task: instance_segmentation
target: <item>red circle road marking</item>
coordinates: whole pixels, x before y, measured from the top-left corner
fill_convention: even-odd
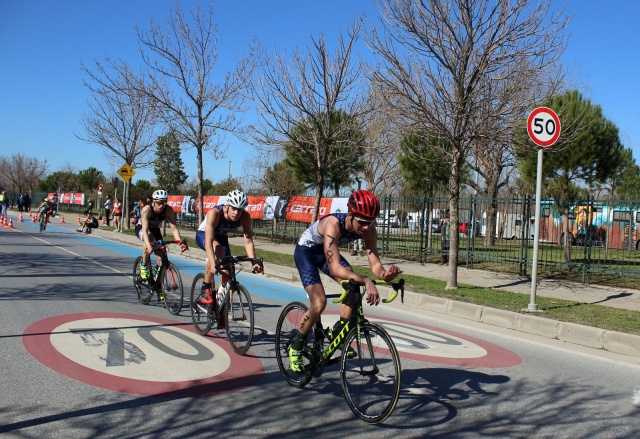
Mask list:
[[[500,368],[517,366],[522,363],[522,358],[508,349],[478,338],[431,326],[415,323],[410,323],[394,319],[384,319],[372,318],[371,321],[378,322],[382,324],[392,337],[401,357],[419,361],[458,366],[484,368]],[[407,346],[405,340],[410,342],[414,340],[423,346]],[[417,328],[423,329],[422,334]],[[446,349],[450,346],[454,349]]]
[[[240,356],[234,353],[226,339],[215,339],[198,335],[196,339],[204,349],[222,351],[229,357],[227,361],[229,365],[225,370],[219,371],[212,370],[213,376],[193,380],[171,381],[156,381],[118,376],[93,369],[70,359],[55,348],[51,338],[57,335],[55,329],[71,322],[92,319],[127,319],[135,321],[142,321],[162,325],[158,328],[169,328],[177,333],[183,333],[186,338],[196,333],[192,326],[165,319],[147,316],[113,313],[84,313],[56,316],[39,321],[29,326],[23,333],[23,345],[33,357],[49,368],[67,377],[101,388],[125,393],[168,397],[207,396],[235,392],[257,384],[265,374],[261,361],[246,355]],[[216,346],[206,346],[209,342]],[[71,334],[68,330],[63,334]],[[167,366],[161,364],[157,367]],[[171,374],[170,369],[166,373]],[[189,363],[185,362],[187,368]]]
[[[388,318],[368,317],[368,320],[379,324],[385,328],[394,341],[400,357],[418,361],[447,365],[483,368],[500,368],[517,366],[522,363],[522,359],[515,353],[505,348],[478,338],[431,326],[415,323],[411,323],[401,320]],[[332,312],[324,312],[328,319],[323,319],[324,324],[330,323],[330,327],[338,317],[338,313]]]

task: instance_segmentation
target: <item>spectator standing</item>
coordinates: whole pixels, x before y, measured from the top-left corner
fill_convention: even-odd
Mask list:
[[[121,232],[122,226],[121,219],[122,221],[122,204],[117,197],[116,197],[113,204],[113,224],[115,228],[114,231],[119,232]]]
[[[87,203],[87,207],[85,211],[85,213],[92,213],[92,208],[93,210],[94,204],[93,199],[90,197]]]
[[[31,202],[30,195],[27,193],[25,193],[23,197],[24,206],[25,212],[30,212],[31,210]]]
[[[52,211],[51,216],[56,216],[58,212],[58,200],[59,202],[58,194],[56,193],[54,193],[51,200],[52,207]]]
[[[353,245],[350,255],[353,256],[359,255],[360,256],[364,256],[362,239],[358,239],[354,241],[353,241],[352,245]]]
[[[113,206],[113,202],[111,199],[110,195],[108,194],[104,203],[105,216],[105,220],[107,227],[108,225],[109,227],[110,223],[111,214]]]
[[[19,212],[23,212],[24,204],[23,198],[23,194],[20,194],[17,201],[18,207]]]
[[[5,218],[7,214],[7,210],[9,202],[9,198],[5,191],[2,191],[0,198],[1,216]]]

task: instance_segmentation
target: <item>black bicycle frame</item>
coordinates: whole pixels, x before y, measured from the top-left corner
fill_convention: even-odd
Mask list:
[[[363,312],[361,287],[358,285],[353,285],[346,300],[356,304],[355,313],[342,327],[340,331],[326,348],[322,352],[323,361],[325,365],[333,364],[339,361],[339,357],[331,359],[332,355],[344,340],[354,326],[359,327],[366,322]],[[321,319],[315,324],[314,336],[316,344],[314,347],[320,351],[322,348],[322,343],[323,339],[328,337],[322,326]],[[340,297],[340,295],[327,295],[327,298],[334,297]]]

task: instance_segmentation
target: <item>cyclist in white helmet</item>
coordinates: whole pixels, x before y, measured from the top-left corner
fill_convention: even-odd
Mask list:
[[[246,253],[249,258],[255,258],[255,251],[253,237],[251,217],[245,209],[248,204],[247,196],[241,190],[235,189],[227,194],[226,203],[215,206],[208,211],[196,233],[196,242],[201,249],[205,250],[207,256],[205,268],[204,281],[202,287],[205,293],[200,301],[204,305],[211,304],[215,298],[212,293],[212,284],[215,273],[216,275],[215,259],[231,255],[227,233],[242,226]],[[221,286],[229,280],[227,271],[221,271]],[[261,271],[260,265],[254,264],[253,269],[256,273]],[[224,326],[224,322],[220,322],[219,328]]]
[[[159,189],[154,192],[152,196],[152,203],[143,207],[140,217],[135,227],[135,233],[138,238],[143,241],[143,261],[141,265],[141,278],[144,280],[149,279],[149,265],[150,255],[153,251],[153,247],[156,242],[163,239],[160,228],[164,220],[168,221],[175,240],[182,241],[178,227],[176,225],[176,218],[172,207],[167,204],[168,195],[165,190]],[[156,254],[157,264],[161,264],[161,256]],[[182,251],[186,250],[186,246],[184,243],[180,245]]]

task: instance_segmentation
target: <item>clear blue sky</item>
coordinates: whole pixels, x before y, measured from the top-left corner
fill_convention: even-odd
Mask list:
[[[81,61],[87,64],[109,57],[139,64],[135,26],[148,30],[150,16],[163,23],[175,0],[59,0],[0,0],[0,141],[0,155],[7,157],[15,153],[48,160],[50,172],[62,170],[68,163],[77,171],[93,166],[109,175],[120,167],[122,163],[108,163],[100,147],[78,140],[73,133],[82,133],[80,121],[90,95],[82,83]],[[572,35],[563,59],[583,94],[602,107],[605,115],[619,127],[622,142],[633,149],[636,162],[640,165],[640,92],[638,69],[640,65],[640,34],[638,30],[640,2],[633,0],[615,0],[606,4],[591,0],[573,0],[568,2],[568,13],[574,16],[569,30]],[[253,37],[257,37],[264,46],[282,49],[308,46],[311,35],[324,31],[329,39],[357,15],[366,11],[371,19],[377,12],[372,0],[256,1],[218,1],[214,3],[215,20],[219,27],[219,48],[221,67],[227,58],[233,62],[237,54],[245,53]],[[230,146],[226,157],[217,161],[205,154],[205,176],[215,182],[227,177],[230,161],[232,176],[241,176],[245,157],[253,155],[250,147],[229,136]],[[186,172],[191,177],[196,174],[195,154],[192,150],[183,154]],[[135,178],[154,179],[153,171],[138,169]],[[182,0],[183,10],[197,3],[207,7],[208,1]]]

